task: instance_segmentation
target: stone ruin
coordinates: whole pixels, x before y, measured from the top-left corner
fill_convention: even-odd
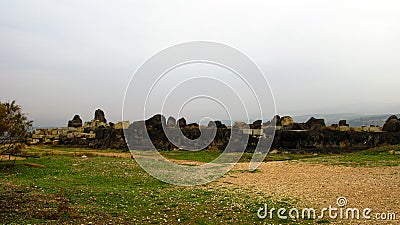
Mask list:
[[[79,115],[75,115],[72,120],[68,121],[68,127],[73,127],[75,128],[82,127],[82,121]]]
[[[33,131],[30,140],[30,144],[49,144],[54,145],[99,148],[110,148],[128,150],[128,145],[124,137],[124,130],[130,135],[134,135],[134,146],[148,146],[146,135],[150,137],[152,143],[157,149],[164,150],[179,149],[186,145],[185,140],[179,140],[178,135],[171,135],[175,143],[179,143],[179,147],[169,141],[164,131],[163,127],[173,133],[180,129],[187,140],[196,140],[204,132],[216,128],[216,135],[207,149],[224,150],[234,134],[248,135],[247,152],[253,152],[259,142],[268,138],[272,139],[270,130],[275,128],[275,134],[272,144],[272,148],[296,152],[338,152],[358,150],[385,145],[400,144],[400,120],[395,116],[391,116],[382,127],[376,126],[350,127],[345,120],[340,120],[338,124],[326,125],[324,119],[310,118],[307,122],[297,123],[289,116],[274,116],[271,120],[264,123],[260,120],[254,121],[251,125],[243,122],[237,122],[232,126],[227,126],[218,121],[209,122],[208,126],[201,127],[195,123],[188,124],[184,118],[177,119],[170,117],[166,120],[163,115],[156,115],[144,121],[136,121],[132,123],[126,121],[115,123],[107,123],[103,110],[97,109],[93,120],[86,122],[82,125],[82,121],[79,115],[75,115],[72,120],[68,121],[68,127],[49,129],[37,129]],[[239,143],[241,141],[234,139],[231,141]],[[145,131],[138,129],[142,127],[146,127]],[[244,146],[238,146],[239,150]]]
[[[68,121],[67,127],[53,128],[44,128],[34,130],[28,140],[30,144],[47,144],[63,146],[85,147],[100,148],[104,148],[127,149],[123,133],[123,129],[129,128],[130,122],[128,121],[118,122],[117,124],[107,123],[104,112],[100,109],[96,109],[94,118],[90,121],[86,122],[82,125],[82,120],[79,115],[75,115],[72,120]]]
[[[400,132],[400,122],[399,118],[396,117],[398,116],[393,115],[388,118],[383,127],[383,131],[390,132]]]
[[[107,120],[106,120],[104,112],[100,109],[98,109],[95,111],[95,115],[94,120],[97,121],[98,121],[102,123],[107,123]]]

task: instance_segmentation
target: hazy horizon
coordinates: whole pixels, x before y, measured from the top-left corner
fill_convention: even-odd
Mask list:
[[[196,40],[205,40],[222,43],[236,48],[251,58],[261,69],[271,85],[276,104],[277,114],[297,116],[312,114],[354,113],[363,115],[400,114],[400,87],[400,65],[398,61],[400,49],[400,2],[396,1],[271,1],[255,1],[250,3],[225,1],[60,1],[41,0],[35,1],[0,1],[0,101],[16,101],[35,123],[35,127],[64,126],[77,113],[86,122],[93,118],[95,109],[100,108],[104,110],[109,121],[122,121],[122,107],[125,91],[132,75],[146,60],[161,50],[180,43]],[[217,109],[200,104],[186,110],[183,116],[190,121],[200,120],[202,115]],[[183,76],[189,71],[196,74],[212,76],[221,72],[213,68],[198,70],[181,71],[176,77]],[[223,114],[215,114],[215,119],[225,119]],[[130,120],[139,119],[135,114]],[[177,82],[173,77],[169,83]],[[156,109],[150,113],[158,113]]]
[[[371,114],[345,113],[317,113],[313,114],[303,114],[299,115],[283,114],[277,114],[282,117],[285,116],[289,116],[293,118],[294,122],[298,123],[302,123],[308,121],[312,117],[320,119],[324,119],[327,126],[337,123],[342,119],[347,120],[350,124],[356,120],[364,119],[368,120],[368,118],[373,117],[379,117],[383,120],[370,124],[366,123],[365,126],[374,125],[383,126],[383,124],[389,116],[394,115],[398,116],[400,119],[400,113],[393,113]],[[61,122],[56,124],[52,124],[38,125],[35,122],[33,128],[48,128],[67,127],[67,122],[72,119],[72,117]],[[216,120],[220,121],[224,124],[229,126],[238,121],[245,121],[243,120],[232,120],[221,118],[216,118]],[[197,123],[201,125],[207,125],[209,121],[191,120],[187,120],[185,116],[187,124],[192,123]],[[83,122],[87,122],[91,121],[94,117],[94,112],[93,115],[86,118],[78,114],[81,118]],[[123,121],[121,120],[110,120],[105,111],[105,116],[108,124],[110,122],[115,123]],[[264,123],[271,120],[273,118],[266,118],[262,120]],[[181,118],[177,118],[171,115],[164,115],[167,120],[169,116],[173,117],[177,120]],[[251,123],[259,119],[251,119],[250,122]],[[130,120],[131,123],[139,120]],[[145,119],[149,119],[149,117]]]

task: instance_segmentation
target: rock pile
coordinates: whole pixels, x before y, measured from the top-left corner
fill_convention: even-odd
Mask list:
[[[37,129],[33,131],[29,140],[28,140],[30,144],[41,144],[64,145],[82,147],[126,149],[126,145],[123,130],[129,126],[130,122],[126,121],[120,122],[116,124],[108,124],[107,125],[104,112],[100,109],[96,109],[94,119],[89,122],[85,122],[82,127],[82,121],[79,115],[75,115],[72,120],[68,121],[68,127],[63,128]]]
[[[361,127],[349,127],[345,120],[327,127],[323,119],[311,118],[306,123],[297,123],[289,116],[280,117],[279,115],[274,116],[272,120],[264,123],[260,120],[247,124],[243,122],[235,122],[234,127],[227,126],[218,121],[211,121],[206,128],[195,123],[187,124],[185,119],[181,117],[178,121],[173,117],[169,117],[167,121],[163,115],[158,114],[144,121],[138,121],[131,123],[127,121],[107,124],[104,112],[98,108],[95,113],[94,119],[83,124],[79,115],[75,115],[72,120],[68,121],[68,127],[52,129],[37,129],[31,134],[30,144],[46,144],[75,146],[99,148],[108,148],[127,149],[129,145],[145,148],[152,145],[156,148],[165,150],[185,148],[191,143],[195,146],[202,146],[203,142],[207,142],[207,148],[224,150],[230,141],[230,145],[239,150],[246,146],[246,152],[253,152],[257,145],[261,141],[268,139],[273,140],[272,147],[276,149],[286,149],[294,151],[315,152],[340,151],[348,151],[358,149],[364,149],[383,145],[400,143],[400,120],[395,116],[390,116],[382,128],[377,126]],[[216,130],[209,143],[205,140],[196,140],[202,135],[210,135]],[[125,141],[125,135],[132,137],[128,145]],[[275,129],[275,135],[273,138],[271,131]]]
[[[75,115],[72,120],[68,121],[68,127],[73,127],[75,128],[82,127],[82,120],[79,115]]]
[[[399,132],[400,130],[400,122],[399,118],[395,115],[393,115],[388,118],[383,127],[383,131],[390,132]]]
[[[308,130],[318,130],[323,128],[326,127],[325,120],[323,119],[317,119],[313,117],[312,117],[304,124],[306,125],[305,129]]]
[[[103,123],[107,123],[107,121],[105,117],[105,113],[100,109],[98,109],[95,111],[95,115],[94,120],[96,120]]]

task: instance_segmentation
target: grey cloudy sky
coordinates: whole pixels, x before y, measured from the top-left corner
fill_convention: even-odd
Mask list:
[[[142,63],[157,52],[175,44],[196,40],[205,40],[223,43],[240,50],[251,58],[260,67],[267,77],[274,93],[278,113],[296,115],[312,113],[361,113],[365,114],[388,113],[399,113],[400,109],[400,62],[400,2],[396,0],[376,1],[359,0],[271,1],[127,1],[118,0],[114,1],[55,1],[47,0],[27,1],[2,0],[0,6],[0,101],[16,99],[35,122],[35,126],[61,126],[77,112],[85,120],[90,120],[96,108],[103,108],[109,121],[121,121],[123,96],[131,76]]]

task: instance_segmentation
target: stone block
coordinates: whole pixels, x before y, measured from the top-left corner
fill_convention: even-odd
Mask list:
[[[128,121],[121,121],[123,122],[119,122],[115,124],[114,129],[126,129],[130,126],[130,122]]]
[[[44,138],[44,135],[32,134],[32,138],[35,139],[40,139]]]
[[[341,126],[340,125],[339,130],[343,132],[344,131],[350,131],[350,127],[346,126]]]

